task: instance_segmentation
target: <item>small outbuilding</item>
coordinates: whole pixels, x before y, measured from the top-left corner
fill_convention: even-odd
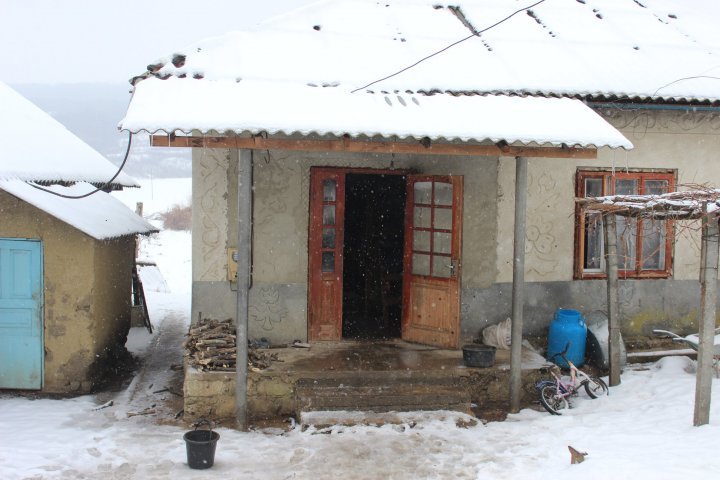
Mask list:
[[[117,168],[50,117],[6,86],[0,84],[0,100],[5,107],[0,114],[0,273],[0,389],[38,390],[53,393],[84,393],[92,390],[124,348],[130,324],[132,270],[134,266],[136,235],[155,232],[154,227],[100,187],[109,190],[138,184],[125,174],[119,174],[113,183],[107,184]],[[27,136],[38,135],[48,141],[29,142]]]

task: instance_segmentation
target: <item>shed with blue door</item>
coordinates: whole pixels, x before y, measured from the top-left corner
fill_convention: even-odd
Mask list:
[[[101,192],[81,200],[64,199],[36,189],[21,180],[0,180],[0,281],[0,389],[37,390],[54,393],[85,393],[91,391],[119,355],[123,355],[130,322],[132,268],[134,264],[136,235],[156,231],[154,227],[107,193]],[[79,183],[69,187],[51,186],[52,190],[72,195],[85,193],[95,188],[86,183]]]

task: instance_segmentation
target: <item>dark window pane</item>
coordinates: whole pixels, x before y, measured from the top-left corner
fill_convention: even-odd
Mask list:
[[[603,195],[602,188],[602,178],[585,178],[585,197],[598,197]]]
[[[323,208],[323,225],[335,225],[335,205],[324,205]]]
[[[650,195],[660,195],[668,192],[668,182],[665,180],[647,180],[644,184],[644,193]]]
[[[589,270],[595,270],[599,271],[604,268],[603,261],[603,250],[604,242],[602,218],[601,214],[594,213],[592,214],[587,214],[585,220],[585,239],[584,252],[585,256],[584,261],[584,269]]]
[[[336,229],[332,228],[323,228],[322,243],[322,248],[335,248]]]
[[[322,252],[322,272],[334,272],[335,268],[334,264],[335,256],[334,252]]]
[[[323,185],[323,200],[327,202],[332,202],[336,201],[336,180],[327,179],[329,180],[324,180]]]
[[[638,194],[638,180],[634,179],[617,179],[615,185],[615,195],[631,195]]]

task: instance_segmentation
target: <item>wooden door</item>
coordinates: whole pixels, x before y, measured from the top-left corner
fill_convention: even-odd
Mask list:
[[[345,176],[343,171],[328,169],[311,169],[309,240],[309,270],[308,274],[309,300],[308,308],[309,312],[308,336],[310,341],[325,340],[340,340],[342,335],[343,256],[344,226]]]
[[[42,284],[42,242],[34,240],[0,239],[0,388],[21,389],[42,389],[44,352],[43,341],[42,312],[43,299]]]
[[[402,338],[409,341],[449,348],[458,348],[460,322],[460,264],[463,186],[462,177],[448,176],[408,176],[405,229]]]

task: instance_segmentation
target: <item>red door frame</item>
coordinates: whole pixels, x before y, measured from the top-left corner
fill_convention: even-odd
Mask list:
[[[408,170],[391,170],[364,168],[327,167],[311,167],[310,172],[309,218],[308,231],[308,341],[333,341],[342,340],[343,285],[343,254],[345,210],[345,179],[347,174],[408,175]],[[324,200],[323,184],[326,180],[336,180],[335,201]],[[333,225],[323,225],[323,210],[325,206],[334,208],[335,220]],[[323,229],[335,230],[335,242],[333,247],[323,246]],[[333,271],[323,271],[323,253],[334,255]]]

